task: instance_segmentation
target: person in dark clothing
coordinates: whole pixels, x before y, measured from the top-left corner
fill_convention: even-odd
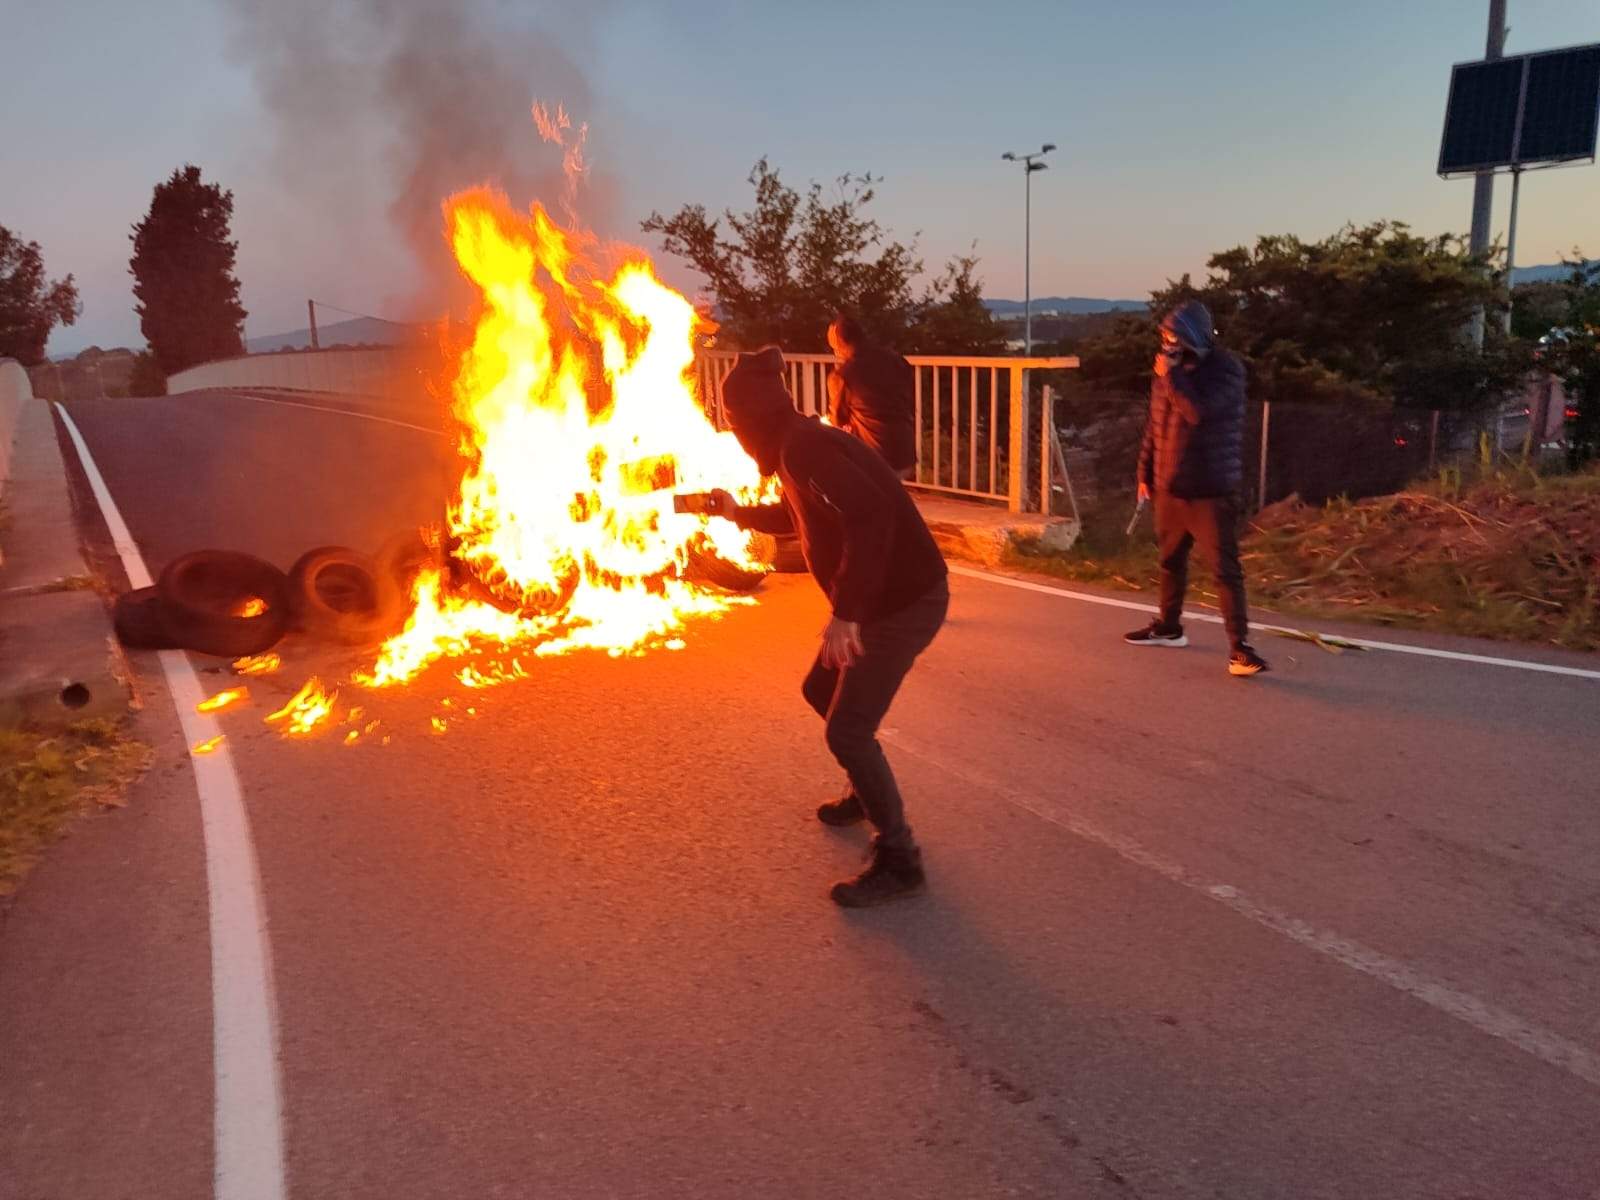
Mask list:
[[[827,328],[828,343],[841,362],[827,377],[829,421],[837,428],[850,432],[880,453],[903,480],[913,478],[916,469],[914,370],[903,356],[868,339],[854,318],[840,313]]]
[[[883,459],[860,440],[797,412],[784,381],[785,363],[776,347],[741,356],[723,384],[724,409],[733,432],[764,474],[777,474],[782,486],[780,504],[740,507],[726,491],[713,492],[711,511],[747,529],[776,534],[797,533],[809,570],[833,608],[817,657],[801,688],[805,699],[825,721],[825,742],[849,779],[844,796],[817,809],[820,821],[837,827],[869,819],[876,830],[870,863],[861,873],[832,887],[831,897],[843,907],[861,907],[913,894],[925,885],[921,854],[905,817],[902,796],[877,737],[878,728],[915,659],[932,641],[945,619],[949,598],[946,563],[907,491]]]
[[[1161,588],[1160,615],[1146,627],[1125,636],[1128,644],[1177,648],[1188,644],[1181,623],[1190,550],[1197,545],[1214,573],[1230,647],[1229,672],[1243,677],[1269,669],[1249,643],[1246,598],[1237,540],[1245,403],[1245,369],[1237,357],[1215,344],[1211,315],[1204,305],[1192,299],[1174,309],[1160,322],[1162,345],[1155,361],[1150,410],[1138,460],[1137,483],[1140,500],[1154,498],[1154,517],[1160,555]]]

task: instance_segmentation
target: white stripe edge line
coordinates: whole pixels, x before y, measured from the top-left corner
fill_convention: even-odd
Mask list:
[[[392,425],[437,437],[445,437],[445,432],[386,417],[344,409],[334,408],[264,396],[226,388],[226,394],[257,402],[299,408],[334,415],[347,416]]]
[[[159,657],[191,754],[205,846],[212,977],[214,1099],[214,1200],[283,1200],[286,1195],[283,1150],[281,1085],[274,990],[259,871],[239,783],[226,742],[202,757],[191,748],[222,733],[215,717],[194,711],[205,694],[184,652],[162,650]],[[130,581],[136,588],[150,585],[150,573],[75,423],[60,402],[56,404]]]
[[[1073,815],[1053,813],[1026,793],[946,762],[895,732],[881,731],[880,738],[949,775],[997,795],[1009,803],[1077,837],[1100,846],[1131,863],[1219,903],[1247,919],[1407,995],[1487,1035],[1504,1041],[1536,1058],[1593,1085],[1600,1086],[1600,1057],[1586,1048],[1511,1013],[1433,979],[1409,965],[1331,931],[1318,929],[1309,923],[1259,903],[1229,884],[1208,880],[1152,852],[1133,840],[1104,830]]]
[[[1600,670],[1579,668],[1424,647],[1338,635],[1327,635],[1363,648],[1573,677],[1600,680]],[[1029,591],[1113,607],[1155,614],[1160,610],[1152,604],[1100,596],[1009,577],[950,564],[950,573]],[[1280,633],[1298,634],[1305,631],[1292,627],[1252,621],[1250,627]],[[1223,624],[1222,618],[1215,614],[1185,611],[1184,619]]]

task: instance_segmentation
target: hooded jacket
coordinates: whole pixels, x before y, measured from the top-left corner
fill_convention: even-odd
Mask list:
[[[732,515],[740,527],[776,534],[797,533],[810,572],[829,599],[835,618],[861,623],[878,621],[906,608],[946,578],[947,569],[936,543],[901,480],[878,453],[858,439],[797,413],[785,384],[782,355],[774,348],[741,356],[723,384],[723,405],[733,432],[764,473],[777,475],[783,488],[781,504],[738,508]]]
[[[1141,446],[1136,478],[1154,491],[1185,499],[1215,498],[1235,494],[1241,485],[1246,385],[1245,367],[1235,355],[1215,346],[1209,311],[1193,300],[1169,313],[1161,327],[1176,336],[1187,352],[1182,361],[1152,380],[1150,410]]]
[[[914,401],[914,370],[904,357],[886,348],[869,343],[862,345],[829,376],[829,418],[833,425],[853,433],[881,454],[896,472],[905,471],[916,464]]]

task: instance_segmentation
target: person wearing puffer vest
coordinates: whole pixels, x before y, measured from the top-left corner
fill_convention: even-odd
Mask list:
[[[1152,498],[1160,558],[1160,615],[1146,627],[1125,636],[1125,641],[1136,646],[1177,647],[1188,645],[1181,622],[1189,554],[1196,544],[1213,573],[1230,646],[1229,673],[1240,676],[1256,675],[1269,668],[1248,642],[1247,602],[1237,541],[1247,374],[1239,358],[1216,344],[1210,310],[1193,299],[1171,310],[1160,322],[1162,345],[1155,361],[1149,413],[1138,460],[1137,484],[1140,501]]]

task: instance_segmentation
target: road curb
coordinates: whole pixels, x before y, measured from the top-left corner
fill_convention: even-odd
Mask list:
[[[0,534],[0,726],[59,728],[85,718],[122,716],[129,711],[132,694],[130,671],[114,636],[104,598],[92,588],[72,508],[66,468],[59,446],[52,409],[47,401],[33,397],[23,374],[20,390],[8,369],[0,381],[0,438],[6,448],[0,462],[7,469],[0,486],[10,524]]]

